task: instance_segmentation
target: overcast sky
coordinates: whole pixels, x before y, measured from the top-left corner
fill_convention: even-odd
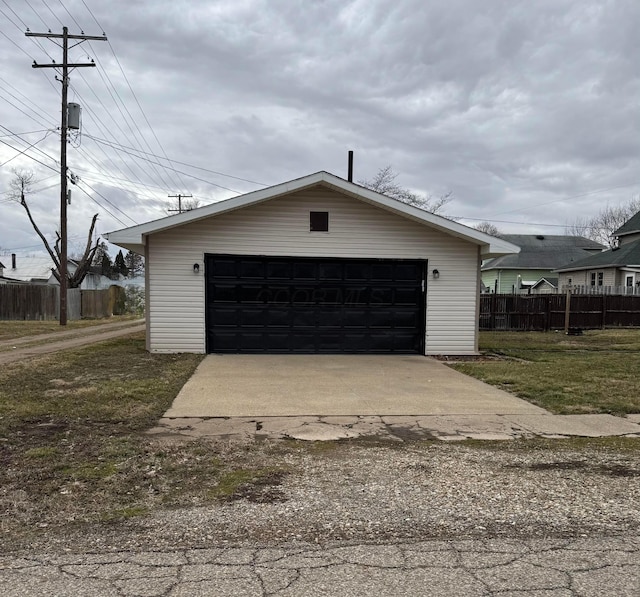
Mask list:
[[[97,61],[97,68],[81,68],[72,72],[69,101],[82,104],[82,131],[70,142],[68,166],[81,180],[73,189],[69,213],[71,248],[79,246],[93,213],[99,212],[98,232],[105,232],[165,216],[169,194],[191,194],[204,204],[323,170],[346,178],[348,149],[355,151],[355,180],[371,179],[380,168],[392,165],[402,186],[434,197],[451,190],[455,198],[444,210],[470,226],[487,219],[503,232],[561,234],[576,218],[596,214],[605,204],[619,205],[640,194],[640,2],[633,0],[182,0],[0,0],[0,249],[24,255],[35,254],[42,248],[21,207],[7,199],[13,169],[32,170],[37,180],[31,200],[34,216],[50,239],[58,228],[60,87],[53,69],[31,69],[33,59],[42,65],[61,60],[61,49],[50,40],[24,37],[24,31],[60,33],[64,24],[71,33],[106,34],[109,40],[80,44],[69,53],[73,62]]]

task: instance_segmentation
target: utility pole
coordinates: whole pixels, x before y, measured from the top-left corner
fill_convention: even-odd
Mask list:
[[[60,251],[59,255],[60,263],[59,271],[60,279],[60,288],[59,323],[63,326],[67,324],[67,289],[68,283],[67,262],[67,152],[68,107],[67,100],[69,77],[69,69],[81,67],[96,67],[95,62],[87,63],[68,63],[69,40],[79,40],[72,48],[86,40],[99,41],[107,41],[107,36],[72,35],[68,33],[68,28],[64,26],[62,34],[46,33],[35,33],[28,31],[24,34],[29,37],[40,37],[62,40],[63,60],[61,64],[54,63],[44,65],[38,64],[34,61],[32,68],[59,68],[62,72],[62,101],[60,162],[61,166],[60,217]]]
[[[182,199],[185,198],[191,198],[192,196],[191,194],[187,195],[178,194],[176,195],[168,195],[168,198],[177,198],[178,200],[178,209],[169,209],[166,211],[171,212],[183,213],[182,206]]]

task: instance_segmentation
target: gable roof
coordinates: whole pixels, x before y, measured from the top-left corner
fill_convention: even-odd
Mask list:
[[[534,289],[541,285],[545,283],[553,287],[553,288],[557,288],[559,279],[558,277],[542,277],[531,286],[532,289]]]
[[[613,232],[613,236],[617,237],[640,232],[640,212],[638,212],[628,220],[619,228]]]
[[[7,276],[17,280],[27,281],[36,280],[48,280],[51,278],[54,265],[50,257],[24,257],[18,256],[16,259],[16,268],[4,268]]]
[[[10,267],[4,267],[4,277],[27,282],[34,281],[47,281],[52,277],[55,266],[52,260],[49,256],[28,257],[16,256],[16,268]],[[67,259],[68,266],[71,271],[74,271],[78,264],[74,259]]]
[[[521,250],[518,254],[514,254],[498,257],[487,262],[482,267],[483,271],[498,269],[544,269],[553,270],[564,265],[569,262],[583,259],[594,251],[601,251],[605,246],[586,238],[566,235],[535,235],[505,234],[501,237],[511,243],[520,246]]]
[[[622,267],[629,266],[640,267],[640,238],[638,240],[622,245],[618,248],[611,249],[591,256],[560,268],[555,271],[562,272],[609,267]]]
[[[511,253],[517,253],[519,248],[506,240],[489,235],[430,212],[409,205],[346,180],[324,171],[320,172],[199,208],[132,227],[110,232],[104,235],[110,242],[139,253],[144,253],[145,236],[254,205],[318,185],[325,186],[349,196],[362,201],[480,246],[482,255],[486,258]]]

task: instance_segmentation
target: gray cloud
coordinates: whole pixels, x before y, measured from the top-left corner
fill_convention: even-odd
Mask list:
[[[531,222],[561,226],[578,216],[596,212],[603,204],[623,202],[640,191],[638,127],[639,123],[640,75],[637,58],[640,47],[635,27],[640,20],[640,4],[632,0],[540,0],[533,2],[510,0],[453,0],[426,3],[421,0],[223,1],[114,0],[108,3],[87,0],[109,39],[159,140],[170,158],[270,185],[322,169],[345,176],[347,148],[356,150],[356,178],[369,178],[380,168],[392,163],[402,184],[420,192],[439,194],[453,189],[456,198],[449,210],[467,218],[507,219],[525,224],[498,224],[508,232],[562,231],[561,227],[540,229]],[[162,216],[168,192],[189,192],[209,202],[232,193],[95,144],[88,135],[162,154],[106,43],[96,42],[73,51],[79,61],[93,54],[101,67],[73,74],[72,84],[84,109],[84,138],[71,163],[93,187],[139,222]],[[0,38],[0,66],[13,83],[45,110],[47,122],[58,122],[60,100],[41,74],[30,70],[28,57],[4,38]],[[0,246],[13,247],[32,237],[9,204],[0,203]],[[18,133],[38,126],[5,101],[0,101],[0,120]],[[256,189],[256,185],[177,165],[180,170],[240,192]],[[98,27],[79,0],[64,1],[86,32],[96,33]],[[29,54],[45,62],[44,53],[8,23],[7,35]],[[35,31],[43,25],[16,0],[7,1]],[[91,202],[85,198],[78,206],[79,221],[91,216]],[[103,231],[123,226],[104,212],[100,226]],[[114,99],[122,98],[133,118],[117,109]],[[102,81],[102,67],[116,87],[117,94]],[[0,163],[14,154],[2,145]],[[8,172],[1,168],[0,179],[6,183]],[[141,142],[138,126],[149,144]],[[58,50],[41,42],[54,55]]]

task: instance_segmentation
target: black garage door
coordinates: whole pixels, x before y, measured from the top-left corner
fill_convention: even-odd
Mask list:
[[[426,262],[414,260],[322,259],[207,255],[206,260],[207,296],[207,350],[211,353],[385,353],[424,354],[425,275]]]

